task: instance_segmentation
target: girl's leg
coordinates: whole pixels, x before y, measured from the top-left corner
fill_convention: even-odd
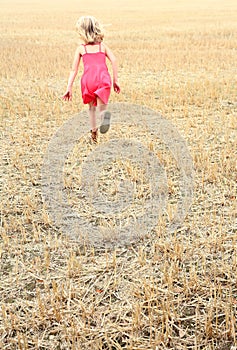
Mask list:
[[[98,130],[96,126],[96,108],[91,102],[89,105],[89,118],[91,130],[91,140],[93,143],[97,143]]]
[[[96,107],[92,105],[94,104],[90,103],[89,106],[89,116],[90,126],[92,131],[95,132],[97,128],[96,127]]]
[[[100,114],[104,111],[106,110],[107,106],[108,105],[104,104],[102,100],[98,97],[97,98],[97,104]]]
[[[107,132],[109,130],[110,126],[111,113],[105,109],[107,109],[107,104],[104,104],[100,98],[97,98],[97,104],[99,109],[101,120],[100,131],[102,134]]]

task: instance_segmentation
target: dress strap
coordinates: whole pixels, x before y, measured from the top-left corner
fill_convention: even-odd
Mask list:
[[[101,42],[99,42],[99,52],[101,52]]]

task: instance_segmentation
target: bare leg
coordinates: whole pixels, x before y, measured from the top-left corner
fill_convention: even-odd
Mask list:
[[[92,105],[94,104],[90,103],[89,106],[89,116],[90,126],[92,131],[96,131],[96,107]]]
[[[104,104],[102,100],[98,97],[97,98],[97,104],[100,114],[105,110],[106,110],[107,106],[108,105]]]
[[[107,132],[109,130],[110,124],[111,113],[110,112],[106,110],[108,105],[103,103],[101,99],[97,98],[97,104],[99,109],[101,121],[100,130],[101,133],[103,134]]]

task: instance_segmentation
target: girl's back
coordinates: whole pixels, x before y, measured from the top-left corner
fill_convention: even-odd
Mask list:
[[[84,66],[84,72],[81,78],[81,87],[83,102],[86,103],[93,102],[94,105],[96,105],[96,99],[98,95],[102,101],[107,105],[110,94],[111,84],[111,80],[106,63],[106,56],[104,51],[102,51],[102,47],[101,43],[96,43],[94,44],[84,44],[84,53],[82,54],[82,58]]]

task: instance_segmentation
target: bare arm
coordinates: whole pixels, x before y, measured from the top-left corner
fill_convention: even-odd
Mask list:
[[[112,51],[112,50],[109,49],[108,46],[107,46],[103,44],[105,48],[105,53],[107,57],[110,61],[112,65],[113,75],[113,85],[115,92],[119,93],[120,91],[120,87],[118,81],[118,69],[117,60],[115,56]]]
[[[74,58],[69,76],[66,93],[64,94],[62,98],[65,100],[71,100],[72,98],[72,89],[74,81],[77,75],[80,62],[81,56],[81,49],[82,48],[78,47],[75,52]]]

